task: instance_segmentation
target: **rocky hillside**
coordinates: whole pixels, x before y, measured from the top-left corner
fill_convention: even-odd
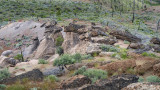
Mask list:
[[[112,7],[109,6],[111,2],[103,0],[95,1],[97,0],[73,0],[63,1],[56,0],[52,1],[20,0],[6,1],[2,0],[0,8],[0,18],[1,22],[0,35],[0,90],[160,90],[160,45],[159,28],[160,24],[159,20],[159,2],[155,0],[147,0],[143,2],[135,0],[136,7],[135,8],[135,19],[132,23],[132,1],[130,0],[114,1]],[[124,12],[116,8],[120,4],[124,5]]]

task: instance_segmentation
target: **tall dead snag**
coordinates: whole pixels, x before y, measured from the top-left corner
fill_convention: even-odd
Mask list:
[[[132,23],[134,22],[135,18],[135,0],[133,2],[133,12]]]

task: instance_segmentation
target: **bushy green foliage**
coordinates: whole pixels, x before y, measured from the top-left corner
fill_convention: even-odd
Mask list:
[[[143,55],[142,56],[154,57],[158,57],[153,53],[149,53],[145,52],[141,54]]]
[[[92,81],[93,83],[100,79],[104,79],[107,78],[107,72],[99,69],[86,69],[86,67],[84,66],[82,67],[76,71],[75,71],[74,75],[78,75],[79,74],[89,77]]]
[[[86,66],[82,66],[82,67],[75,71],[74,74],[75,75],[83,74],[87,69]]]
[[[95,58],[90,54],[84,54],[86,55],[82,55],[82,59],[85,60],[86,59],[90,59],[90,60]]]
[[[112,56],[113,57],[119,59],[127,59],[128,57],[127,49],[121,48],[119,48],[119,52],[114,53]]]
[[[101,45],[100,47],[103,51],[110,52],[118,52],[119,51],[118,48],[115,47],[110,45]]]
[[[72,58],[78,62],[80,62],[82,59],[82,55],[78,53],[77,53],[73,55],[72,54]]]
[[[2,84],[0,84],[0,90],[5,90],[6,89],[6,85]]]
[[[43,59],[39,59],[38,65],[39,64],[48,64],[48,61],[47,61]]]
[[[160,82],[160,78],[157,76],[149,76],[146,78],[147,82]]]
[[[57,52],[60,56],[61,55],[64,53],[63,47],[59,46],[56,50],[56,54]]]
[[[125,40],[124,39],[124,44],[130,44],[130,42]]]
[[[4,70],[0,70],[0,80],[10,77],[10,73],[9,73],[8,69],[2,69]]]
[[[50,75],[46,77],[45,80],[51,82],[58,82],[60,80],[54,75]]]
[[[144,78],[143,77],[139,77],[138,82],[144,82]]]
[[[18,55],[14,56],[14,59],[21,61],[23,61],[23,55],[21,54],[16,54]]]
[[[56,46],[61,46],[64,40],[63,37],[60,36],[56,38]]]

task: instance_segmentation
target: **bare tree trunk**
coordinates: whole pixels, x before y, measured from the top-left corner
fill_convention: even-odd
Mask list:
[[[160,18],[157,23],[157,32],[158,32],[160,25]]]
[[[132,24],[134,22],[135,18],[135,0],[133,2],[133,13]]]

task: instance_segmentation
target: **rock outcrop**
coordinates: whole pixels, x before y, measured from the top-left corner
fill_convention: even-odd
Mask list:
[[[138,82],[138,76],[134,75],[117,75],[119,76],[114,76],[108,79],[101,80],[97,82],[96,83],[96,84],[85,85],[77,90],[120,90],[125,87],[129,85],[130,84]]]
[[[87,77],[82,75],[77,75],[73,77],[72,77],[69,79],[61,83],[61,88],[64,89],[68,89],[80,87],[86,84],[91,84],[91,80]]]
[[[8,56],[14,52],[11,50],[7,50],[3,52],[2,52],[1,56]]]
[[[131,84],[121,90],[160,90],[160,84],[158,83],[152,83],[144,82],[142,83],[135,83]]]
[[[63,75],[65,73],[65,69],[62,67],[55,67],[57,68],[53,68],[47,69],[43,71],[43,75],[46,76],[52,75],[59,76]]]
[[[28,78],[29,80],[36,81],[43,80],[43,74],[39,69],[35,69],[33,70],[28,72],[14,77],[9,77],[11,78],[4,79],[0,81],[0,84],[12,84],[19,80],[22,80]]]
[[[130,42],[136,42],[134,43],[141,42],[141,39],[131,34],[130,32],[126,31],[119,31],[113,30],[115,31],[111,31],[110,34],[110,35],[114,36],[118,39],[126,40]]]

